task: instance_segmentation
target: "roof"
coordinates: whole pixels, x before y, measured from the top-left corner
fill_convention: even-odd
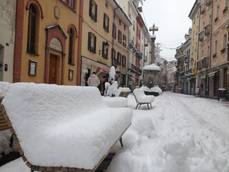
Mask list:
[[[199,0],[196,0],[189,14],[189,17],[191,20],[196,13],[199,6]]]

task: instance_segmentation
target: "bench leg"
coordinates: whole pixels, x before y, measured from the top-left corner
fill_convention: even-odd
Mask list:
[[[147,106],[148,110],[150,110],[150,106],[148,102]]]
[[[122,136],[119,141],[122,148],[123,147],[124,147],[122,139]]]

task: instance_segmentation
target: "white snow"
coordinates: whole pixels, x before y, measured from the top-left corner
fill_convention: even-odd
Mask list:
[[[154,101],[155,97],[154,96],[150,96],[146,95],[145,94],[143,89],[138,88],[136,89],[135,89],[133,93],[134,93],[136,100],[137,98],[138,103],[152,103]]]
[[[13,161],[5,165],[0,168],[0,172],[31,172],[30,167],[29,169],[21,158],[18,159]]]
[[[0,80],[0,97],[6,96],[5,95],[7,92],[10,86],[10,83],[6,82],[1,82]]]
[[[161,71],[161,69],[158,65],[154,64],[150,64],[152,65],[147,65],[143,67],[143,70],[146,71]]]
[[[132,111],[127,108],[110,108],[104,104],[97,88],[68,86],[62,86],[39,84],[31,84],[21,83],[19,84],[12,84],[3,102],[6,109],[7,113],[16,132],[22,148],[28,161],[34,165],[41,166],[48,166],[57,167],[61,166],[66,167],[74,167],[88,169],[93,169],[97,164],[108,152],[110,148],[118,139],[123,132],[130,124],[132,115]]]
[[[155,99],[152,110],[135,110],[132,125],[123,137],[124,147],[123,149],[119,150],[108,169],[107,172],[229,172],[229,103],[183,95],[170,93],[165,93],[156,99]],[[14,162],[0,168],[0,172],[28,172],[27,167],[22,168],[23,162],[19,159]],[[131,94],[128,98],[128,103],[129,107],[134,108],[136,105],[134,98]]]
[[[149,88],[147,86],[143,86],[139,89],[141,89],[145,91],[151,92],[155,92],[159,94],[162,94],[163,92],[161,88],[157,85],[153,86],[155,87]]]
[[[111,80],[115,81],[116,71],[115,67],[113,65],[110,69],[109,74],[109,81],[113,81]]]
[[[104,103],[110,107],[127,107],[128,105],[128,99],[124,97],[103,97],[103,99]]]
[[[218,101],[170,93],[166,93],[157,98],[153,104],[154,108],[150,111],[146,111],[142,110],[134,111],[134,115],[132,125],[124,136],[123,141],[125,146],[114,158],[107,172],[229,172],[229,103],[222,103]],[[130,101],[131,108],[135,106],[134,99],[130,97]]]

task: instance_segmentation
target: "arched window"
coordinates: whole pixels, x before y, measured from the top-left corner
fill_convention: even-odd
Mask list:
[[[29,11],[28,26],[28,36],[27,47],[27,51],[32,54],[36,54],[37,52],[38,33],[39,14],[39,12],[37,6],[33,4],[32,3],[29,7]]]
[[[76,35],[75,30],[74,28],[70,28],[69,31],[69,49],[68,60],[68,64],[73,65],[74,65],[74,56],[75,52],[74,54],[75,50],[75,33]]]

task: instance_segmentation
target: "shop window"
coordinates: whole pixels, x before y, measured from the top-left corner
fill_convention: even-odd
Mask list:
[[[96,38],[95,34],[94,34],[91,32],[89,32],[88,35],[88,50],[93,53],[96,53]]]
[[[103,27],[106,32],[109,32],[109,19],[108,15],[104,14]]]
[[[97,22],[97,9],[98,7],[95,1],[94,0],[90,0],[89,9],[89,15],[93,21]]]
[[[39,12],[37,6],[35,4],[31,4],[29,8],[28,26],[28,30],[27,47],[27,52],[31,54],[35,54],[37,53],[38,45],[38,35],[39,19]]]

